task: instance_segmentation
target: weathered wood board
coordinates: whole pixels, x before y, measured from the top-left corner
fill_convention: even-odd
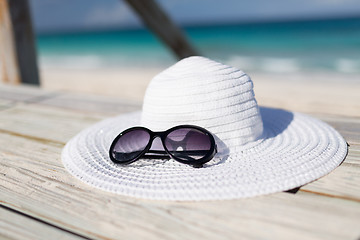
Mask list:
[[[66,231],[60,229],[48,224],[33,219],[25,215],[20,214],[6,208],[0,207],[0,239],[11,239],[34,240],[34,239],[41,240],[55,239],[59,240],[72,239],[76,240],[79,239],[84,239],[81,237]]]
[[[64,168],[61,162],[60,153],[66,141],[83,129],[104,118],[126,112],[140,109],[140,105],[109,98],[83,95],[79,96],[61,92],[49,92],[35,89],[29,90],[29,97],[19,94],[27,88],[11,88],[0,88],[0,105],[9,106],[0,110],[0,205],[7,207],[0,210],[6,218],[1,224],[7,227],[0,230],[2,235],[19,239],[28,237],[48,232],[54,236],[74,238],[82,236],[97,239],[239,239],[268,239],[269,237],[277,239],[358,239],[360,235],[360,154],[360,119],[356,117],[345,117],[330,113],[317,116],[336,128],[350,144],[349,153],[344,163],[327,176],[304,186],[295,194],[289,193],[279,193],[252,198],[225,201],[185,202],[150,201],[126,197],[99,190],[83,183],[71,176]],[[25,223],[29,226],[22,231],[21,224],[11,224],[12,222]],[[13,209],[24,214],[19,216],[5,208]],[[14,94],[2,94],[5,90]],[[19,95],[17,100],[15,92]]]

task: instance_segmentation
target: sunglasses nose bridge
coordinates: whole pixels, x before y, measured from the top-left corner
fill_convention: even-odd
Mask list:
[[[153,132],[154,137],[160,136],[159,137],[163,135],[164,132]]]
[[[151,144],[150,149],[155,150],[155,149],[158,150],[164,150],[163,142],[162,139],[161,132],[154,132],[151,140]]]
[[[163,141],[165,132],[161,131],[162,132],[153,132],[152,135],[152,140],[156,140],[154,139],[158,138],[162,141]]]

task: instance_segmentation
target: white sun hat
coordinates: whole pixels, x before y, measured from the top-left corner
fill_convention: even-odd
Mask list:
[[[154,77],[147,88],[142,111],[122,115],[102,121],[80,132],[67,143],[62,152],[62,161],[67,170],[82,181],[101,189],[128,196],[150,199],[187,201],[192,200],[213,200],[249,197],[293,189],[315,180],[329,173],[343,161],[347,153],[347,144],[340,134],[326,123],[303,114],[277,109],[258,107],[254,96],[252,80],[243,72],[235,68],[201,57],[191,57],[180,61]],[[191,124],[200,126],[208,130],[214,135],[218,149],[216,156],[201,168],[197,168],[171,160],[157,160],[142,159],[126,166],[113,163],[108,154],[111,143],[118,134],[129,127],[144,126],[154,131],[163,131],[180,124]]]

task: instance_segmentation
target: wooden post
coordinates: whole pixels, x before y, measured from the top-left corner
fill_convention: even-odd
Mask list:
[[[36,58],[36,51],[28,2],[27,0],[0,0],[0,52],[2,64],[3,81],[13,84],[24,83],[39,84],[39,77]]]
[[[182,32],[172,21],[166,14],[158,5],[154,0],[125,0],[138,14],[142,19],[146,26],[158,36],[173,52],[176,56],[180,59],[190,56],[199,55],[196,50],[192,47]]]

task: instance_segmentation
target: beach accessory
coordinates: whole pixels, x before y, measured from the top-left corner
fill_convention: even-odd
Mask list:
[[[168,158],[169,156],[178,162],[191,165],[195,167],[202,167],[203,164],[211,160],[215,154],[217,150],[214,138],[207,130],[198,126],[190,125],[180,125],[161,132],[155,132],[143,127],[136,127],[130,128],[122,132],[116,137],[111,145],[109,152],[110,159],[115,163],[124,164],[128,164],[140,159],[141,158],[147,158],[151,159],[158,158]],[[161,144],[153,144],[155,137],[159,137]]]
[[[252,80],[243,72],[235,68],[201,57],[191,57],[182,60],[154,77],[148,86],[145,96],[142,111],[125,114],[104,120],[84,130],[72,138],[65,146],[62,153],[62,161],[67,170],[82,181],[98,188],[128,196],[151,199],[174,200],[210,200],[249,197],[293,189],[315,180],[329,173],[343,161],[347,153],[347,144],[338,132],[326,123],[304,114],[278,109],[258,107],[254,96]],[[200,169],[171,159],[141,159],[126,166],[113,163],[108,155],[111,143],[118,134],[128,128],[141,125],[154,131],[163,131],[177,125],[190,124],[200,126],[211,132],[217,145],[217,154]]]

